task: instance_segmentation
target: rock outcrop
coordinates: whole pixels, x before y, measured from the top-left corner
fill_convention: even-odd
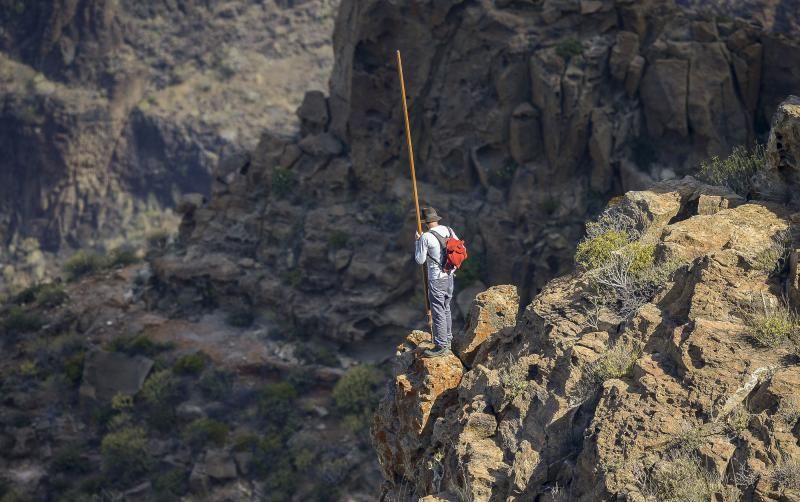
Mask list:
[[[773,252],[777,236],[792,235],[797,246],[797,214],[786,206],[765,202],[742,203],[701,215],[698,202],[720,190],[689,179],[656,185],[649,191],[628,193],[616,204],[615,214],[665,215],[638,219],[643,237],[654,243],[656,256],[680,265],[651,298],[627,318],[613,313],[613,305],[593,306],[592,272],[577,272],[551,281],[525,310],[512,328],[500,328],[480,345],[458,385],[426,420],[433,424],[431,434],[403,431],[396,417],[413,414],[418,403],[398,400],[394,392],[386,396],[375,419],[372,436],[386,479],[382,500],[395,500],[402,489],[429,500],[658,500],[665,474],[689,465],[676,479],[675,500],[713,496],[720,500],[789,500],[800,495],[800,486],[779,474],[796,468],[800,454],[796,407],[795,388],[800,376],[797,356],[785,343],[766,348],[753,345],[751,308],[781,309],[784,276],[763,265],[763,257]],[[493,294],[475,301],[472,311],[485,314],[515,300],[512,289],[495,289]],[[398,359],[397,386],[410,374],[417,375],[421,361],[405,353]],[[701,476],[704,481],[700,491],[687,491]],[[427,395],[429,388],[417,390],[418,395]]]
[[[774,110],[800,79],[784,62],[800,53],[797,42],[758,29],[742,21],[681,9],[668,1],[548,2],[527,7],[515,2],[438,2],[409,5],[363,0],[351,0],[341,6],[334,37],[336,60],[327,99],[317,93],[308,95],[298,112],[303,123],[299,138],[288,139],[266,134],[252,155],[219,165],[208,206],[194,210],[183,253],[163,259],[158,277],[169,296],[196,278],[214,291],[215,306],[288,305],[281,313],[301,331],[319,333],[345,344],[386,333],[403,333],[404,327],[424,322],[418,304],[407,300],[422,292],[407,251],[412,247],[411,199],[401,112],[392,97],[400,95],[393,50],[403,51],[421,197],[436,207],[469,243],[472,269],[460,275],[459,289],[465,290],[471,282],[515,284],[522,302],[527,304],[549,279],[572,270],[571,250],[581,236],[583,216],[598,211],[609,196],[694,171],[700,161],[763,137]],[[205,273],[200,261],[224,254],[231,263],[256,261],[261,267],[244,266],[219,281]],[[706,214],[744,202],[730,193],[704,192],[698,204]]]
[[[125,242],[138,245],[154,231],[173,231],[178,221],[171,211],[181,193],[209,193],[212,171],[221,159],[255,147],[264,128],[287,136],[300,128],[294,113],[306,90],[323,89],[332,65],[330,33],[338,0],[316,0],[309,2],[193,1],[154,1],[62,0],[49,3],[6,1],[0,10],[0,186],[0,238],[5,243],[0,258],[4,272],[0,280],[0,290],[13,290],[58,274],[58,264],[76,249],[90,247],[105,252]]]

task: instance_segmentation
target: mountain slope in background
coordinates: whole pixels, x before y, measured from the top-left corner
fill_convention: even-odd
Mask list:
[[[338,2],[327,0],[305,2],[199,1],[64,1],[35,3],[5,0],[0,13],[0,57],[3,83],[0,98],[0,191],[0,237],[4,244],[0,259],[5,268],[0,289],[16,288],[53,275],[58,253],[63,255],[84,247],[107,250],[124,243],[139,243],[146,234],[165,226],[174,230],[177,218],[170,212],[182,192],[209,192],[211,172],[222,158],[254,147],[264,129],[291,135],[298,127],[294,112],[306,90],[326,88],[332,64],[330,35]]]

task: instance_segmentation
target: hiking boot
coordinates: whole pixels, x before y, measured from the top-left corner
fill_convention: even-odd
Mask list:
[[[423,353],[423,357],[432,358],[445,356],[451,354],[451,351],[449,347],[436,346],[434,349],[426,349]]]

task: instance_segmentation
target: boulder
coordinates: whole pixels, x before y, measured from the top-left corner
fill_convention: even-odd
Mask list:
[[[641,56],[638,55],[633,58],[629,64],[627,73],[625,79],[624,87],[626,92],[629,97],[633,97],[638,91],[645,65],[645,59]]]
[[[800,96],[790,96],[779,105],[772,121],[772,127],[769,137],[766,154],[767,159],[765,179],[760,182],[760,191],[784,202],[800,203]]]
[[[301,127],[304,133],[309,134],[318,134],[324,131],[328,124],[330,117],[327,101],[325,95],[320,91],[315,90],[307,92],[304,96],[303,101],[297,111],[297,115],[301,121]]]
[[[639,50],[639,36],[635,33],[624,31],[617,32],[616,42],[610,53],[609,68],[611,75],[617,80],[622,81],[626,78],[631,61],[638,56]]]
[[[701,215],[682,221],[677,222],[665,228],[660,246],[661,250],[665,255],[685,262],[693,260],[700,256],[724,249],[734,250],[745,257],[753,257],[773,246],[773,236],[789,227],[780,214],[761,205],[745,204],[732,209],[725,209],[711,215]]]
[[[82,382],[79,393],[82,397],[104,402],[109,402],[116,394],[135,395],[141,388],[154,363],[151,359],[140,355],[130,356],[121,353],[96,350],[88,353],[84,363]]]
[[[454,337],[453,342],[454,351],[468,367],[474,358],[477,350],[481,344],[504,328],[515,326],[519,305],[519,297],[516,286],[508,285],[502,285],[493,287],[484,292],[477,295],[470,309],[465,330]]]
[[[194,465],[190,474],[189,481],[189,486],[192,493],[199,495],[204,494],[208,492],[210,482],[209,477],[205,470],[204,464],[201,462],[194,463]]]
[[[422,351],[433,346],[431,334],[415,330],[398,349],[395,373],[389,392],[381,402],[373,420],[370,434],[386,479],[406,478],[415,479],[420,460],[418,444],[427,444],[434,425],[428,420],[432,413],[436,415],[453,402],[464,371],[461,361],[453,355],[434,358],[422,358]]]
[[[511,116],[509,128],[509,148],[512,157],[519,165],[534,159],[541,154],[543,149],[542,142],[542,134],[541,125],[539,119],[539,112],[532,106],[528,103],[522,103],[515,108]]]
[[[343,150],[343,145],[336,137],[329,133],[321,133],[303,138],[298,144],[302,151],[316,157],[333,156],[339,155]]]
[[[204,470],[207,475],[214,480],[221,481],[237,478],[237,471],[235,462],[228,451],[220,449],[210,449],[206,451],[204,462]]]

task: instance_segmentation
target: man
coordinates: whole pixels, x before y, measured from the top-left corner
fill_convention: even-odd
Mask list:
[[[427,261],[428,285],[428,293],[432,317],[433,338],[436,348],[424,351],[423,356],[428,357],[441,357],[451,353],[452,331],[452,320],[450,306],[454,288],[454,272],[444,270],[444,264],[446,259],[444,246],[447,238],[459,239],[450,228],[437,223],[442,219],[433,207],[423,207],[423,220],[429,230],[421,235],[416,231],[415,261],[421,265]]]

